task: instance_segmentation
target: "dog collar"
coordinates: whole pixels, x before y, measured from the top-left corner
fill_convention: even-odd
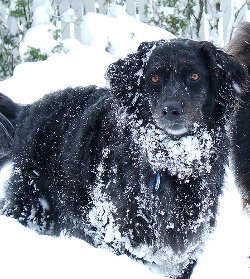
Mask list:
[[[155,175],[155,179],[153,188],[156,192],[159,188],[160,186],[160,180],[161,176],[160,178],[160,173],[156,173]]]
[[[161,175],[159,172],[155,174],[154,184],[153,186],[153,190],[157,191],[159,189],[161,181]],[[168,176],[172,176],[170,171],[167,169],[166,171],[166,175]]]

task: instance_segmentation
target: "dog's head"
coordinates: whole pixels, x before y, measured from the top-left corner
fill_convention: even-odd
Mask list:
[[[240,96],[246,80],[246,74],[242,66],[238,63],[230,56],[219,50],[213,44],[206,42],[197,42],[189,40],[178,39],[167,41],[161,41],[141,44],[137,52],[128,56],[128,57],[110,65],[107,72],[107,76],[109,80],[111,89],[117,97],[126,106],[131,108],[133,105],[141,114],[147,115],[147,119],[170,135],[175,136],[180,136],[188,133],[199,126],[204,126],[212,128],[214,124],[222,120],[235,109],[235,105]]]

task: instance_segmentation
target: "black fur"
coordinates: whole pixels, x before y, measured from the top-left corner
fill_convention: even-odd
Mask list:
[[[35,229],[40,233],[58,236],[61,232],[81,238],[96,246],[108,247],[118,254],[126,254],[143,262],[157,265],[163,274],[176,278],[189,278],[207,235],[214,226],[218,200],[222,187],[224,170],[229,151],[229,141],[226,132],[226,127],[234,116],[236,107],[244,85],[244,70],[234,59],[216,48],[211,43],[177,39],[177,40],[143,43],[135,53],[111,65],[106,73],[110,84],[110,89],[92,87],[69,89],[48,95],[33,104],[22,109],[18,115],[12,152],[14,164],[14,171],[6,191],[6,197],[3,213],[16,218],[23,224]],[[189,147],[195,148],[194,139],[198,140],[197,149],[201,148],[201,159],[198,155],[189,162]],[[174,147],[185,152],[177,158],[172,154]],[[160,79],[156,84],[149,80],[157,75]],[[196,80],[189,79],[193,73],[195,78],[200,77]],[[191,144],[185,144],[186,140],[191,140]]]
[[[14,135],[15,123],[19,108],[11,99],[4,95],[0,93],[0,166],[2,166],[5,162],[9,160],[10,158],[11,149]]]

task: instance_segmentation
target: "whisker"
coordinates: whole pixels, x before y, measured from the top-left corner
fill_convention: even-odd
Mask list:
[[[4,131],[6,136],[7,136],[11,143],[13,142],[13,136],[11,136],[9,132],[5,126],[2,121],[2,119],[0,119],[0,126],[3,130]],[[3,119],[8,121],[6,122],[12,126],[10,127],[14,129],[14,128],[11,122],[1,113],[0,112],[0,116],[5,118]]]
[[[5,120],[11,127],[12,128],[14,129],[14,127],[10,120],[6,117],[0,112],[0,117],[4,118]]]

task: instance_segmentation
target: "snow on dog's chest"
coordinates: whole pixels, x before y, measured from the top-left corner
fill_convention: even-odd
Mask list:
[[[168,171],[170,175],[177,175],[180,180],[189,180],[189,176],[198,177],[205,173],[209,173],[211,170],[211,157],[214,152],[213,147],[213,140],[211,135],[204,129],[196,132],[195,135],[185,136],[175,140],[171,139],[161,130],[152,125],[148,125],[145,127],[138,125],[133,131],[134,142],[137,144],[155,172],[164,170]]]

